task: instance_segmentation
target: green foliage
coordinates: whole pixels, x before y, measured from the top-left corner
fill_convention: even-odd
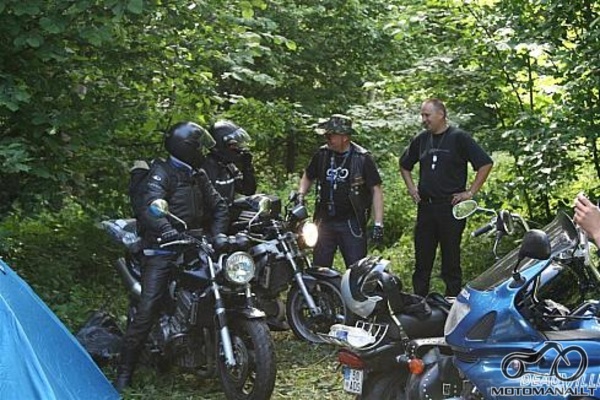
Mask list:
[[[419,128],[419,106],[424,98],[434,96],[446,100],[451,121],[466,129],[493,155],[496,165],[478,200],[488,208],[511,208],[542,225],[560,209],[568,209],[575,194],[581,190],[596,198],[600,192],[600,137],[597,133],[600,104],[599,5],[592,1],[467,1],[458,0],[362,1],[219,0],[195,1],[123,0],[15,1],[0,0],[0,177],[0,252],[73,327],[83,320],[88,305],[98,306],[120,289],[110,266],[116,250],[93,225],[102,218],[130,216],[126,192],[128,169],[134,159],[162,156],[162,133],[170,124],[186,118],[206,125],[218,118],[230,118],[251,133],[260,191],[287,198],[321,140],[311,128],[317,119],[338,111],[352,116],[358,133],[353,139],[373,153],[384,179],[386,247],[372,251],[390,258],[408,288],[413,266],[412,232],[415,210],[397,170],[397,158]],[[463,243],[465,279],[472,278],[492,262],[489,239],[471,240],[467,233],[483,221],[476,215],[469,220]],[[297,390],[286,386],[277,396],[299,396]],[[158,399],[166,392],[158,382],[154,390]],[[307,387],[320,387],[306,376]],[[433,287],[444,290],[437,277]]]
[[[14,212],[0,224],[0,256],[32,286],[39,296],[68,321],[79,321],[85,313],[103,304],[109,304],[115,289],[103,285],[114,284],[115,276],[111,263],[117,258],[117,248],[109,243],[108,235],[102,232],[96,225],[97,221],[92,220],[77,203],[68,198],[59,214],[43,210],[34,218],[25,216],[20,212]]]

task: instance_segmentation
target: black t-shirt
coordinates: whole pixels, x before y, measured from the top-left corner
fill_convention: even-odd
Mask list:
[[[370,189],[374,186],[380,185],[382,181],[375,163],[369,153],[359,154],[355,148],[351,145],[351,150],[342,154],[329,150],[322,149],[314,154],[306,170],[307,177],[312,181],[317,180],[320,185],[320,200],[316,207],[315,214],[319,219],[330,220],[343,220],[352,217],[354,213],[349,197],[352,176],[351,169],[352,157],[364,157],[364,162],[362,172],[362,177],[367,188]],[[319,171],[319,159],[323,160],[322,171]],[[322,157],[320,153],[326,151],[326,156]]]
[[[424,131],[415,136],[400,158],[400,166],[407,170],[411,170],[418,161],[420,165],[418,187],[421,197],[448,197],[455,193],[466,191],[467,171],[467,164],[470,163],[475,170],[485,165],[492,164],[493,160],[475,141],[467,132],[455,127],[449,127],[444,133],[436,135]]]

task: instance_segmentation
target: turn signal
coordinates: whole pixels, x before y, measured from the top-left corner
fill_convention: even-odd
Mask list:
[[[418,375],[422,374],[423,373],[425,369],[425,365],[422,359],[417,358],[413,358],[409,360],[408,361],[408,368],[411,374]]]

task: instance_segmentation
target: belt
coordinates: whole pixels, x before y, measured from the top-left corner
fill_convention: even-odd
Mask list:
[[[450,196],[446,197],[427,197],[421,198],[422,203],[433,204],[449,204],[452,202],[452,198],[453,197]]]

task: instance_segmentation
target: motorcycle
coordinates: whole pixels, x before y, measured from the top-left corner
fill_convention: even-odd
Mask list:
[[[406,390],[408,397],[412,399],[449,399],[458,396],[465,396],[462,398],[471,398],[471,392],[475,391],[471,382],[454,366],[453,361],[454,353],[443,337],[424,339],[417,339],[412,341],[409,346],[411,350],[406,356],[415,363],[423,366],[423,368],[412,371]],[[503,238],[515,235],[518,227],[526,232],[530,230],[528,222],[518,214],[504,209],[498,211],[481,207],[475,200],[466,200],[454,206],[452,212],[456,219],[465,219],[476,213],[491,214],[489,222],[471,232],[470,237],[478,237],[486,234],[494,236],[494,241],[492,247],[492,253],[496,261],[500,259],[499,248]]]
[[[561,213],[542,230],[533,229],[526,232],[520,246],[498,261],[490,268],[463,288],[453,305],[445,327],[445,341],[452,351],[454,371],[450,369],[444,373],[463,379],[464,387],[458,399],[492,399],[505,397],[513,399],[600,399],[598,376],[600,372],[600,309],[599,294],[600,274],[591,261],[587,238],[565,213]]]
[[[357,399],[389,400],[407,398],[404,390],[411,370],[420,367],[407,357],[412,339],[441,336],[451,303],[440,294],[432,293],[425,298],[404,292],[400,279],[390,272],[390,261],[379,257],[370,256],[358,261],[347,270],[342,279],[342,292],[350,314],[348,325],[336,324],[332,326],[329,333],[323,336],[326,342],[338,346],[338,359],[344,376],[343,391],[356,395]]]
[[[270,398],[274,387],[276,372],[274,345],[263,312],[254,307],[252,294],[249,283],[256,273],[253,258],[245,251],[250,245],[247,237],[242,234],[234,236],[219,235],[211,240],[199,230],[188,230],[185,222],[168,211],[168,203],[163,200],[156,200],[150,206],[151,213],[159,217],[168,216],[185,227],[184,239],[163,244],[161,248],[179,253],[178,268],[173,273],[159,318],[149,335],[142,357],[158,368],[179,367],[193,372],[201,378],[218,376],[227,399],[261,400]],[[135,219],[102,221],[102,225],[117,241],[127,247],[127,256],[117,259],[116,267],[129,291],[130,297],[128,323],[134,320],[141,295],[139,253],[148,254],[152,249],[141,249],[140,239],[136,234]]]
[[[314,343],[322,343],[319,333],[327,332],[332,324],[344,322],[346,310],[340,289],[341,275],[333,269],[322,267],[313,267],[306,251],[315,246],[318,236],[317,226],[308,219],[308,213],[306,207],[298,201],[297,193],[292,192],[281,214],[281,200],[276,196],[260,194],[244,197],[235,200],[231,210],[233,218],[232,231],[245,230],[254,245],[249,250],[258,268],[252,282],[252,288],[256,296],[257,306],[266,312],[271,329],[278,330],[291,329],[297,338]],[[281,298],[286,295],[285,305]]]

